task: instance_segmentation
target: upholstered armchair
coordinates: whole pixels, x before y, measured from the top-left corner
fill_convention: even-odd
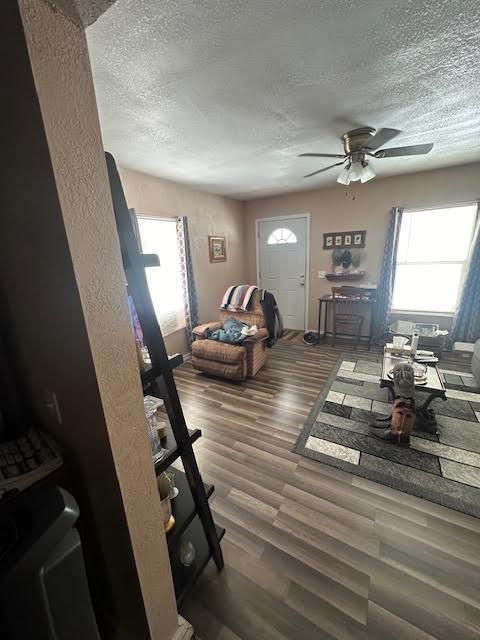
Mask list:
[[[266,361],[266,342],[269,336],[260,299],[260,293],[257,289],[252,296],[248,312],[235,312],[221,309],[219,316],[219,320],[197,326],[193,330],[194,341],[192,345],[192,354],[191,361],[194,368],[199,371],[209,374],[234,380],[243,380],[256,374]],[[249,325],[255,324],[258,328],[258,332],[253,336],[248,337],[239,345],[234,345],[207,339],[208,332],[214,331],[221,328],[225,320],[232,316]]]

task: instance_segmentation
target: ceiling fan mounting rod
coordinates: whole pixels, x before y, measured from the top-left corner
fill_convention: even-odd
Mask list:
[[[365,153],[363,152],[357,151],[350,154],[350,160],[353,164],[354,163],[358,162],[364,164],[365,160]]]

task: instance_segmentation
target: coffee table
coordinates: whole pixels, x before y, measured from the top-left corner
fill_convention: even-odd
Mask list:
[[[423,384],[415,384],[415,390],[424,392],[429,394],[420,409],[424,410],[428,408],[431,402],[436,398],[440,398],[446,401],[446,390],[444,384],[442,375],[439,371],[435,363],[427,365],[427,381]],[[380,387],[384,388],[388,388],[391,400],[395,399],[393,379],[389,377],[388,372],[397,364],[403,362],[409,362],[408,358],[395,356],[390,353],[384,353],[380,383]]]

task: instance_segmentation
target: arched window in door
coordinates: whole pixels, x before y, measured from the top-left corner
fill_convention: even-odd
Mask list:
[[[267,241],[267,245],[289,244],[297,242],[297,238],[295,234],[291,230],[287,228],[278,228],[271,233]]]

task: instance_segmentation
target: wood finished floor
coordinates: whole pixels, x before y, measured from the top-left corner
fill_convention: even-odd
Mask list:
[[[480,638],[480,524],[479,520],[299,456],[290,452],[314,401],[325,382],[340,351],[349,347],[307,347],[294,338],[280,341],[270,352],[267,364],[255,378],[238,384],[198,375],[188,363],[177,369],[175,375],[188,423],[201,428],[204,436],[194,445],[203,478],[216,486],[211,504],[216,522],[227,529],[223,544],[226,568],[219,574],[211,561],[182,610],[202,640],[338,639],[343,640],[471,640]]]

